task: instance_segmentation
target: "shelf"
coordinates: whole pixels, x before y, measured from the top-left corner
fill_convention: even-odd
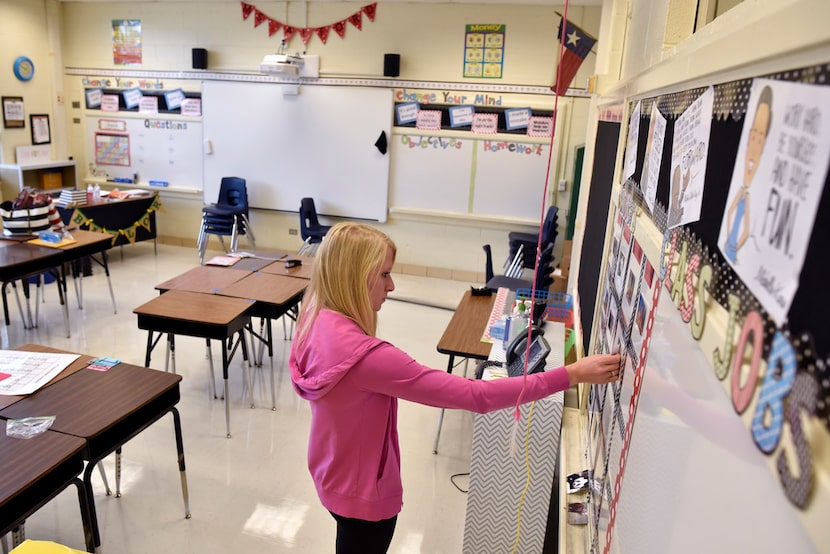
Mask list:
[[[0,181],[2,185],[3,200],[10,200],[15,198],[24,187],[51,192],[55,192],[65,189],[77,188],[78,182],[77,177],[76,164],[75,160],[53,160],[53,161],[28,164],[0,164]],[[59,170],[61,175],[60,182],[62,186],[42,188],[41,173],[48,170]]]

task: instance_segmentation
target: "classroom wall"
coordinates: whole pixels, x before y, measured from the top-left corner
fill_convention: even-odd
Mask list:
[[[15,149],[19,146],[27,146],[31,144],[31,131],[28,119],[29,114],[54,113],[52,100],[55,89],[53,74],[54,60],[56,56],[54,48],[55,42],[47,24],[47,18],[51,17],[56,5],[56,1],[4,0],[0,5],[0,67],[3,73],[0,79],[0,92],[1,96],[23,97],[26,116],[25,128],[4,129],[0,124],[0,163],[9,164],[15,163]],[[15,60],[20,56],[26,56],[32,60],[36,72],[30,81],[21,81],[14,77],[12,70]],[[53,141],[52,149],[55,156],[61,150]]]
[[[319,55],[321,77],[381,77],[384,52],[401,54],[401,79],[440,82],[476,82],[462,77],[464,25],[471,23],[504,23],[507,27],[504,74],[498,85],[548,86],[553,78],[559,7],[456,4],[379,3],[374,23],[364,17],[362,31],[348,26],[344,40],[332,32],[325,46],[315,35],[309,41],[305,53]],[[277,50],[281,33],[268,38],[266,24],[254,29],[253,17],[243,21],[239,1],[205,3],[191,2],[159,3],[135,2],[63,2],[61,19],[62,51],[65,67],[93,69],[126,69],[113,66],[111,20],[134,18],[142,20],[143,65],[136,69],[166,71],[191,70],[191,47],[207,48],[210,72],[256,72],[263,55]],[[508,231],[533,231],[533,227],[512,222],[455,220],[451,218],[392,214],[382,227],[400,246],[398,260],[402,271],[481,282],[485,260],[481,245],[492,243],[496,261],[507,255]],[[589,101],[585,98],[563,98],[567,114],[556,135],[564,137],[552,170],[550,200],[560,206],[560,223],[564,228],[572,183],[574,150],[584,142]],[[366,3],[290,2],[252,2],[260,10],[273,18],[303,27],[332,23],[357,11]],[[162,194],[166,206],[176,205],[176,217],[159,214],[159,232],[164,240],[186,244],[194,242],[199,222],[201,198]],[[259,246],[293,249],[300,247],[299,237],[288,234],[298,227],[297,215],[256,210],[252,218]],[[83,118],[83,110],[67,110],[67,141],[80,166],[86,167],[83,126],[72,121]],[[599,7],[570,7],[569,18],[593,33],[599,28]],[[65,77],[67,104],[83,101],[80,77]],[[591,54],[575,79],[573,87],[585,87],[593,62]],[[289,53],[305,49],[298,35],[288,43]],[[568,181],[567,191],[554,191],[560,178]],[[478,80],[486,92],[487,81]]]

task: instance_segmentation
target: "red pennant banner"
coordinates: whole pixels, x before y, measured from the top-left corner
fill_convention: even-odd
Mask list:
[[[242,12],[243,16],[243,20],[247,20],[250,15],[253,11],[254,10],[254,6],[250,4],[243,2],[241,2]]]
[[[329,33],[331,26],[321,27],[316,29],[316,33],[318,37],[319,37],[323,44],[326,44]]]
[[[374,22],[377,4],[376,2],[372,4],[368,5],[361,8],[362,12],[366,14],[370,21]]]
[[[241,2],[243,20],[247,20],[253,12],[254,16],[254,28],[258,27],[267,20],[268,24],[268,37],[272,36],[282,29],[283,33],[283,39],[288,42],[294,34],[300,33],[304,46],[315,33],[325,45],[332,27],[340,38],[345,38],[346,26],[348,21],[359,30],[362,30],[362,17],[364,13],[372,23],[376,17],[377,2],[361,7],[359,11],[345,19],[320,27],[311,27],[301,28],[293,27],[272,18],[258,9],[252,4],[245,2]]]

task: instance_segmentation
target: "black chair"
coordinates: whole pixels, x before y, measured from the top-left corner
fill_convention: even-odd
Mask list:
[[[532,289],[535,282],[518,277],[513,274],[494,275],[493,271],[491,246],[488,244],[483,246],[486,258],[485,267],[486,287],[494,289],[503,287],[514,291],[521,288]],[[553,256],[553,243],[549,243],[541,252],[539,267],[535,280],[536,290],[548,290],[553,282],[552,272]],[[520,263],[523,256],[523,251],[521,247],[515,256],[509,257],[506,266],[513,267]]]
[[[508,236],[510,248],[510,254],[514,255],[519,246],[524,246],[523,267],[532,269],[535,265],[535,257],[537,245],[539,241],[539,233],[534,233],[510,232]],[[542,234],[541,247],[543,251],[549,243],[555,243],[558,232],[558,208],[555,206],[550,206],[546,214],[542,227]]]
[[[238,247],[238,239],[240,235],[246,235],[251,248],[255,248],[255,238],[249,222],[249,207],[246,183],[245,179],[237,177],[223,177],[220,184],[219,198],[216,203],[203,207],[201,225],[197,243],[201,263],[203,263],[208,240],[210,235],[217,235],[225,252],[229,251],[224,242],[223,236],[230,236],[230,252],[236,252]]]
[[[301,199],[301,205],[299,210],[300,220],[301,235],[304,242],[304,248],[312,254],[316,247],[310,245],[318,245],[332,227],[320,224],[313,198],[307,197]]]

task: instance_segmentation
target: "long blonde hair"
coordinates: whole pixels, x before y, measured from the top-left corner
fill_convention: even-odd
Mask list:
[[[370,304],[368,282],[370,274],[380,268],[385,260],[387,249],[391,249],[394,261],[396,250],[394,242],[384,233],[365,224],[345,222],[336,224],[326,235],[316,255],[310,283],[304,297],[298,325],[298,338],[302,339],[313,323],[321,309],[329,309],[340,313],[353,320],[366,334],[375,336],[378,316]]]

